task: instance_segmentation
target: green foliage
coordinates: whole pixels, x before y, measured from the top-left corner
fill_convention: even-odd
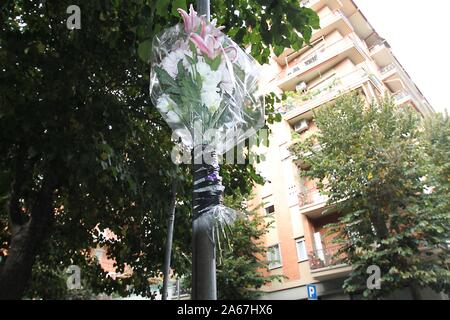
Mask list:
[[[84,281],[82,284],[80,289],[68,289],[67,284],[67,275],[63,266],[54,266],[54,268],[48,268],[48,265],[42,265],[40,259],[33,265],[33,276],[30,282],[30,286],[24,296],[31,299],[38,297],[42,299],[63,300],[90,300],[95,299],[96,296]]]
[[[348,293],[363,292],[365,298],[380,298],[397,289],[407,287],[430,287],[438,291],[450,292],[450,274],[448,270],[448,250],[443,245],[450,234],[449,195],[448,191],[449,163],[449,124],[448,117],[439,116],[425,121],[425,130],[421,126],[422,122],[416,112],[406,107],[396,107],[389,98],[369,106],[357,93],[339,97],[334,103],[324,107],[315,114],[315,120],[320,132],[292,148],[293,153],[311,166],[310,171],[303,171],[302,175],[320,180],[319,189],[330,197],[330,201],[342,214],[339,223],[331,225],[330,234],[336,234],[335,242],[342,245],[338,255],[354,267],[343,287]],[[381,290],[371,290],[366,287],[367,269],[372,264],[381,268]],[[432,193],[426,192],[430,187],[434,188]],[[311,156],[305,157],[305,152],[311,152]],[[318,143],[322,148],[313,148]]]
[[[151,295],[147,279],[159,275],[162,263],[166,212],[169,202],[171,181],[176,178],[180,181],[174,241],[174,269],[181,275],[189,270],[191,214],[190,206],[192,180],[189,166],[174,167],[169,156],[173,146],[170,130],[150,101],[148,91],[150,41],[154,35],[181,20],[175,8],[188,6],[185,0],[132,1],[112,0],[88,1],[7,1],[2,2],[0,17],[0,150],[0,243],[3,250],[10,246],[12,231],[8,202],[12,202],[23,211],[20,220],[26,221],[41,196],[40,189],[47,180],[55,181],[56,187],[52,190],[55,212],[51,235],[38,250],[38,267],[33,269],[33,279],[42,279],[46,274],[60,280],[51,270],[62,270],[72,264],[81,265],[86,286],[96,292]],[[303,41],[293,30],[299,30],[308,41],[309,28],[318,26],[317,16],[309,9],[299,8],[298,1],[250,1],[219,1],[214,3],[213,15],[225,26],[229,35],[242,46],[251,45],[254,56],[259,62],[265,62],[270,54],[269,45],[280,46],[288,36]],[[110,257],[116,257],[118,272],[128,263],[134,270],[132,278],[117,281],[107,280],[96,263],[90,263],[83,249],[107,243]],[[227,193],[232,194],[237,190],[248,194],[254,181],[261,181],[252,165],[225,165],[221,171]],[[81,30],[66,29],[66,8],[73,3],[81,7]],[[61,297],[62,292],[48,293],[43,282],[36,280],[28,293],[28,297]],[[280,119],[273,107],[275,97],[267,98],[267,123]],[[104,239],[93,231],[96,226],[101,230],[109,227],[121,241]],[[239,18],[233,13],[239,9]],[[133,289],[125,291],[127,284]],[[243,20],[247,28],[241,28]]]
[[[297,105],[310,100],[317,96],[322,95],[320,94],[326,93],[336,86],[340,85],[340,79],[335,79],[327,85],[318,89],[307,90],[306,92],[295,92],[291,91],[285,93],[285,97],[283,103],[287,106],[287,111],[292,108],[295,108]]]
[[[229,236],[222,239],[221,252],[217,255],[221,257],[218,267],[217,279],[218,293],[219,299],[236,300],[254,299],[261,295],[262,292],[258,290],[264,285],[274,281],[279,281],[283,278],[280,276],[267,276],[263,272],[268,270],[268,264],[266,258],[267,249],[264,244],[264,235],[268,233],[271,226],[274,221],[266,221],[256,210],[250,211],[246,208],[246,199],[241,196],[232,198],[228,197],[224,203],[242,213],[231,228]]]
[[[238,211],[239,215],[235,223],[217,232],[218,236],[216,249],[217,265],[217,278],[218,298],[222,300],[246,300],[255,299],[263,293],[259,289],[264,285],[274,281],[279,281],[284,277],[280,276],[270,276],[263,273],[268,270],[268,264],[266,258],[267,249],[264,244],[264,235],[268,233],[274,220],[268,221],[257,213],[256,209],[250,212],[246,206],[246,198],[237,192],[234,196],[227,196],[224,204]],[[184,279],[184,287],[190,287],[191,276],[190,275]]]
[[[217,18],[219,25],[225,26],[225,32],[235,41],[245,47],[251,44],[251,54],[254,58],[263,63],[267,62],[270,55],[270,48],[272,47],[276,55],[281,54],[285,48],[292,48],[296,50],[300,49],[305,43],[309,43],[313,29],[320,28],[319,18],[314,10],[300,6],[300,2],[296,0],[281,1],[269,0],[260,1],[252,0],[248,1],[226,0],[220,0],[214,2],[211,13],[213,18]]]

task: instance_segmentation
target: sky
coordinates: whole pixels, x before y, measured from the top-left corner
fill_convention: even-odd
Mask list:
[[[380,36],[386,39],[391,46],[394,54],[435,110],[441,112],[447,109],[450,114],[450,102],[448,98],[450,91],[450,1],[445,0],[354,0],[360,9]]]

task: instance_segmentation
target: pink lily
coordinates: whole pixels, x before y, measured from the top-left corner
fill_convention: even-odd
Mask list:
[[[206,25],[206,29],[205,32],[206,34],[210,34],[215,37],[217,38],[223,35],[220,31],[226,27],[222,26],[216,27],[217,19],[214,19]]]
[[[214,59],[216,55],[215,44],[215,40],[212,36],[208,35],[206,35],[204,40],[200,35],[199,35],[195,33],[190,33],[190,38],[202,53],[207,55],[209,58]]]
[[[179,12],[183,19],[185,31],[187,33],[196,32],[201,23],[204,21],[204,16],[199,17],[194,9],[192,4],[191,3],[189,10],[189,14],[185,11],[183,9],[179,8],[176,10]]]
[[[217,19],[213,19],[211,22],[207,22],[205,16],[198,16],[196,11],[194,9],[191,3],[189,10],[189,14],[185,11],[179,7],[177,10],[179,12],[183,19],[185,32],[189,34],[193,32],[198,33],[199,26],[200,28],[201,26],[200,35],[203,39],[208,34],[212,35],[212,36],[217,38],[222,35],[221,30],[226,27],[223,26],[216,27]]]
[[[216,39],[212,36],[208,34],[203,38],[199,35],[195,33],[191,33],[190,38],[201,52],[206,55],[211,59],[213,59],[219,55],[223,52],[233,63],[236,61],[238,52],[236,47],[232,46],[227,47],[222,49],[222,48]]]
[[[205,38],[207,29],[206,28],[206,23],[204,19],[201,22],[201,30],[200,34],[201,38],[205,39],[203,38]]]

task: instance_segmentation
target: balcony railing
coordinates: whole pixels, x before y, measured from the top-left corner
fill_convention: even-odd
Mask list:
[[[409,94],[405,91],[400,91],[396,93],[393,96],[394,99],[397,103],[404,99],[409,97]]]
[[[331,44],[327,46],[319,48],[312,53],[306,56],[293,66],[286,70],[286,76],[288,77],[294,74],[300,73],[300,74],[308,70],[315,64],[328,59],[346,50],[351,46],[356,47],[361,54],[365,54],[363,49],[358,42],[355,37],[346,37]],[[279,77],[283,78],[282,72]]]
[[[380,69],[380,73],[383,74],[384,74],[396,68],[394,64],[392,63],[389,64],[381,68]]]
[[[309,7],[316,3],[319,0],[301,0],[300,2],[300,6],[303,7]]]
[[[329,198],[327,196],[323,195],[315,188],[311,188],[311,189],[306,190],[299,193],[299,203],[300,207],[306,206],[309,205],[317,204],[326,202]]]
[[[373,43],[369,49],[370,52],[372,53],[379,49],[380,48],[384,47],[385,45],[386,47],[386,41],[383,39],[379,39]]]
[[[335,78],[328,82],[328,85],[320,88],[313,88],[302,94],[298,94],[298,97],[292,98],[288,98],[283,105],[281,112],[287,113],[296,108],[299,114],[300,114],[331,99],[341,92],[345,92],[354,88],[358,84],[368,80],[368,75],[366,71],[362,69],[358,69],[343,76]]]
[[[335,11],[330,13],[329,13],[321,17],[320,18],[320,22],[321,28],[323,28],[334,22],[340,20],[338,19],[343,19],[351,28],[352,26],[352,25],[348,19],[342,11],[338,10]]]
[[[367,46],[365,42],[360,39],[359,37],[354,35],[355,34],[350,34],[348,37],[352,40],[354,45],[358,50],[359,52],[369,58],[369,51]],[[344,17],[346,16],[342,14]],[[350,23],[349,21],[348,23]]]
[[[301,7],[307,7],[309,5],[310,1],[311,0],[302,0],[300,3]]]
[[[286,76],[290,76],[290,75],[298,72],[299,71],[308,69],[310,65],[311,65],[319,59],[325,50],[325,47],[318,49],[314,52],[305,57],[292,67],[287,70],[286,72]]]
[[[342,255],[336,255],[341,245],[330,245],[321,249],[312,251],[308,254],[310,265],[311,270],[315,270],[323,268],[335,266],[344,264]]]

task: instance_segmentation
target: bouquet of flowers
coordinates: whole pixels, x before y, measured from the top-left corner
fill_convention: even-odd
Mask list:
[[[259,91],[258,80],[260,67],[255,60],[241,49],[220,30],[224,28],[216,26],[216,19],[210,22],[203,16],[198,16],[191,5],[189,13],[179,8],[184,24],[179,24],[165,30],[153,39],[150,91],[152,101],[168,124],[178,135],[185,146],[192,148],[199,144],[211,146],[219,155],[256,132],[264,124],[264,100]]]

